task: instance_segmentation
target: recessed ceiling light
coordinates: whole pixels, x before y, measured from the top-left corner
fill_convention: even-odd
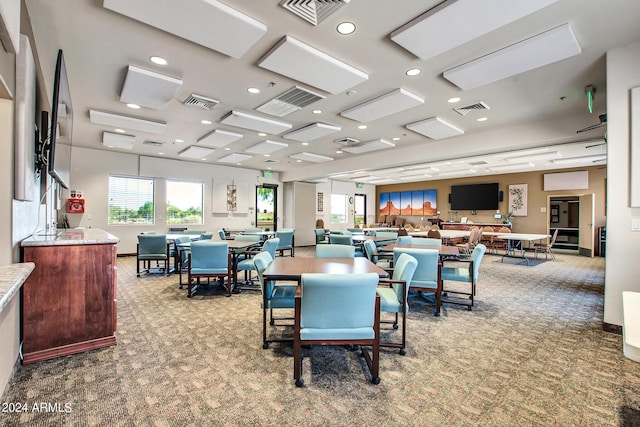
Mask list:
[[[227,151],[230,151],[232,149],[228,147],[223,148]]]
[[[302,144],[303,146],[307,146],[310,144],[307,142],[303,142]]]
[[[406,74],[408,76],[415,76],[421,73],[421,69],[417,68],[412,68],[408,70],[407,69]]]
[[[162,152],[158,152],[159,155],[163,155],[166,153]]]
[[[265,154],[262,156],[266,157],[270,157],[270,154]]]
[[[456,103],[460,101],[462,99],[458,97],[453,97],[449,99],[448,98],[448,103]]]
[[[339,24],[338,23],[337,30],[340,34],[345,35],[351,34],[355,31],[356,27],[354,23],[350,22],[343,22]]]
[[[336,154],[341,154],[344,152],[340,150],[338,150],[337,149]]]
[[[249,93],[256,94],[260,93],[260,90],[257,88],[253,87],[249,87],[247,90]]]
[[[397,141],[400,140],[400,137],[396,137],[392,138],[393,141]]]
[[[302,161],[303,160],[298,160],[300,159],[296,160],[296,162],[301,163]]]
[[[175,142],[179,143],[183,143],[185,141],[181,139],[175,139]]]
[[[312,113],[315,114],[321,114],[322,112],[323,111],[319,109],[316,109],[312,110]]]
[[[208,120],[201,120],[201,123],[207,125],[212,124],[212,122]]]
[[[260,136],[266,136],[267,134],[262,132],[257,134]]]
[[[158,65],[167,65],[168,61],[164,58],[157,56],[152,56],[148,59],[150,59],[150,61]]]
[[[368,127],[365,125],[360,125],[359,124],[358,129],[365,129]]]
[[[131,103],[129,103],[128,102],[127,107],[134,109],[139,109],[141,108],[140,105],[135,104]]]
[[[203,160],[203,161],[207,159],[203,157],[203,158],[200,159]]]
[[[115,132],[120,133],[125,133],[126,131],[122,129],[118,128],[114,129]]]
[[[481,117],[476,120],[479,122],[483,122],[488,120],[488,118],[486,117]]]

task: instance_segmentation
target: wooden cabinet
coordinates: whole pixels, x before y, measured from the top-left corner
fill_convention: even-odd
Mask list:
[[[458,230],[469,230],[471,226],[476,226],[480,228],[483,227],[489,226],[497,229],[501,227],[506,227],[511,229],[512,224],[492,223],[456,223],[444,222],[440,224],[441,229]]]
[[[26,364],[116,344],[115,333],[117,318],[116,295],[116,243],[96,243],[62,244],[58,241],[51,245],[41,245],[30,246],[23,241],[22,253],[24,262],[34,262],[36,267],[22,288],[22,339],[23,363]]]

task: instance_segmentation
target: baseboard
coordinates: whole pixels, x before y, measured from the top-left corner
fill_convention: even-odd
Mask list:
[[[605,332],[608,332],[620,335],[622,335],[622,326],[620,325],[611,324],[604,322],[603,321],[602,327]]]

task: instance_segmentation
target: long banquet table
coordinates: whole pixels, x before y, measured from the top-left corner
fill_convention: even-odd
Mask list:
[[[370,273],[377,273],[381,278],[385,278],[389,277],[389,273],[374,264],[365,257],[343,258],[285,257],[276,257],[263,273],[264,280],[285,281],[295,281],[300,283],[301,275],[305,273],[351,274]]]

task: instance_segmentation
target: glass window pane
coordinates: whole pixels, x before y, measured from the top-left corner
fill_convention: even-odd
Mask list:
[[[335,224],[347,223],[347,195],[331,194],[331,222]]]
[[[171,225],[182,224],[203,224],[203,197],[204,185],[199,183],[180,181],[166,181],[166,199],[167,203],[166,220],[167,224]]]
[[[154,224],[154,179],[111,176],[109,176],[109,213],[108,224],[112,225],[131,224]]]

